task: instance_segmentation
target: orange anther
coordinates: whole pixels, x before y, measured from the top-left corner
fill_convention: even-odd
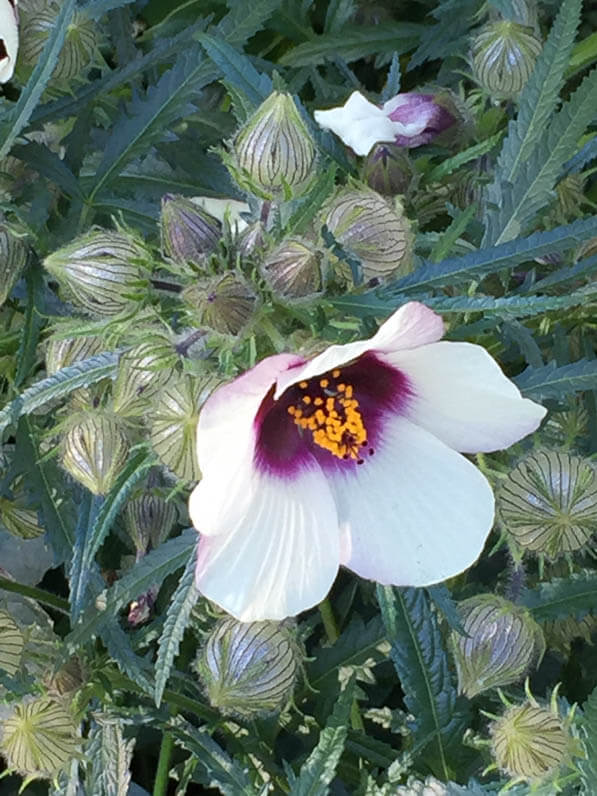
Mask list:
[[[302,389],[306,389],[308,386],[308,382],[306,381],[303,381],[299,382],[299,387]]]
[[[329,380],[327,379],[321,379],[319,383],[322,388],[327,388],[329,384]]]

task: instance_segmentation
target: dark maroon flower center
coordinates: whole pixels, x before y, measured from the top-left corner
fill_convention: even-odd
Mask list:
[[[280,475],[290,475],[314,457],[324,469],[339,466],[351,467],[364,464],[374,453],[382,431],[383,421],[387,414],[399,412],[404,406],[411,392],[406,377],[398,370],[382,362],[373,353],[369,352],[348,364],[291,386],[275,401],[273,387],[264,400],[255,420],[257,436],[256,453],[256,467]]]

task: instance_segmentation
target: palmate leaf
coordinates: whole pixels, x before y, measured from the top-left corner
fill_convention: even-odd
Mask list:
[[[543,399],[550,398],[558,400],[580,391],[597,389],[597,359],[583,359],[576,362],[559,366],[553,361],[540,368],[528,368],[513,380],[526,397],[537,399]]]
[[[34,384],[0,411],[0,434],[10,425],[16,423],[21,416],[29,414],[47,403],[64,397],[80,387],[87,387],[105,378],[114,378],[116,371],[119,352],[106,352],[76,363],[60,370],[53,375]]]
[[[216,788],[226,796],[257,796],[258,791],[252,786],[247,773],[237,760],[233,759],[205,732],[197,729],[178,715],[169,725],[169,730],[174,737],[177,744],[190,752],[196,757],[203,775],[200,780],[202,784]],[[193,779],[197,778],[199,773],[196,769]]]
[[[155,686],[154,696],[157,707],[160,706],[163,694],[174,660],[176,656],[192,610],[198,598],[199,594],[195,585],[195,555],[191,555],[169,606],[163,631],[159,641],[159,649],[156,663]]]
[[[27,124],[46,86],[50,79],[61,50],[76,6],[76,0],[65,0],[61,4],[59,13],[53,22],[51,31],[28,81],[17,102],[0,124],[0,160],[4,159],[11,149],[16,139]]]
[[[502,182],[499,193],[499,209],[489,215],[485,244],[492,243],[499,244],[512,239],[519,235],[540,209],[546,206],[551,198],[553,188],[561,175],[563,166],[577,149],[578,140],[594,117],[594,109],[597,105],[597,68],[588,75],[563,107],[550,121],[542,145],[535,148],[528,159],[521,163],[513,182]]]
[[[417,45],[423,26],[414,23],[390,22],[385,21],[384,25],[364,26],[345,26],[341,33],[315,36],[309,41],[300,44],[283,55],[280,61],[284,66],[298,67],[303,66],[314,66],[324,63],[327,58],[339,57],[349,62],[371,55],[396,52],[399,56]]]
[[[521,599],[522,604],[529,608],[534,618],[540,622],[571,617],[581,619],[589,613],[597,613],[597,573],[583,573],[542,583],[535,587],[524,592]]]
[[[148,554],[110,588],[106,591],[105,595],[98,600],[96,605],[86,610],[65,640],[67,647],[71,653],[97,635],[107,624],[117,622],[117,615],[123,606],[135,599],[154,585],[160,585],[167,576],[186,565],[197,543],[197,535],[195,529],[189,529],[180,536],[169,540]]]
[[[95,713],[89,735],[89,742],[85,750],[87,758],[90,762],[90,769],[86,783],[87,789],[96,796],[122,796],[129,793],[130,775],[130,767],[135,739],[125,740],[122,729],[122,721],[116,716]]]
[[[564,0],[533,71],[519,98],[517,118],[509,123],[507,136],[504,141],[496,166],[494,183],[488,187],[488,197],[490,202],[499,199],[501,182],[513,182],[520,168],[544,138],[548,120],[555,109],[564,81],[564,72],[568,63],[580,17],[581,0]]]
[[[458,742],[466,726],[466,714],[457,704],[457,691],[450,675],[450,669],[436,617],[430,608],[424,589],[377,586],[377,596],[385,626],[392,644],[391,657],[397,671],[404,694],[404,703],[415,718],[414,731],[414,742],[422,750],[425,762],[436,775],[448,781],[450,770],[449,746]]]
[[[595,135],[583,146],[581,150],[568,161],[563,168],[563,172],[566,174],[577,173],[582,171],[586,165],[587,165],[597,158],[597,135]]]
[[[326,796],[329,792],[329,785],[334,776],[347,739],[349,716],[354,697],[354,678],[347,683],[345,690],[341,692],[332,713],[321,731],[318,744],[301,767],[299,774],[295,781],[291,783],[290,796]]]
[[[582,705],[582,712],[579,722],[581,730],[581,735],[586,751],[586,758],[577,764],[581,772],[581,779],[583,787],[583,796],[590,796],[597,792],[597,686]]]

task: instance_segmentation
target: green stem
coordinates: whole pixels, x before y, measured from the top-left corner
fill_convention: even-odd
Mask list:
[[[38,602],[49,606],[67,615],[71,612],[68,600],[64,599],[38,588],[19,583],[4,577],[0,576],[0,589],[11,592],[21,594],[22,596],[32,598]]]
[[[325,598],[319,605],[319,609],[322,619],[327,638],[330,643],[334,643],[339,637],[339,629],[330,604],[329,598]]]
[[[159,756],[153,791],[153,796],[166,796],[169,777],[170,760],[174,742],[172,735],[168,732],[164,732],[162,739]]]

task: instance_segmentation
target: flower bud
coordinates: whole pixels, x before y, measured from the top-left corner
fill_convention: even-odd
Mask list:
[[[146,284],[142,277],[140,261],[148,256],[145,250],[133,237],[123,233],[100,230],[93,230],[48,256],[44,261],[44,266],[80,307],[97,316],[112,316],[131,308],[145,297]]]
[[[292,695],[299,667],[299,649],[290,629],[285,625],[268,621],[245,623],[229,618],[218,623],[210,635],[197,660],[197,668],[211,705],[217,708],[223,713],[247,718],[282,709]]]
[[[160,223],[162,250],[166,256],[175,262],[183,264],[189,262],[197,264],[201,264],[209,254],[217,248],[222,232],[222,225],[220,221],[190,199],[179,195],[167,194],[162,197]]]
[[[50,338],[45,355],[46,368],[48,375],[52,375],[61,369],[98,354],[105,350],[105,344],[100,336],[82,336],[80,337],[64,338],[54,337]]]
[[[0,306],[5,302],[19,278],[28,258],[28,247],[24,240],[18,236],[4,224],[0,224]]]
[[[256,305],[256,294],[242,277],[232,272],[228,272],[223,275],[202,283],[192,285],[185,289],[182,294],[183,301],[191,310],[194,319],[199,325],[203,325],[216,332],[236,336],[241,332],[251,318]]]
[[[257,221],[243,231],[238,241],[238,248],[239,252],[242,257],[248,257],[258,252],[264,248],[265,242],[264,236],[265,230],[262,221]]]
[[[174,372],[173,367],[176,357],[173,347],[165,338],[153,338],[136,346],[122,355],[119,362],[117,374],[113,388],[113,411],[123,416],[132,416],[142,414],[147,406],[147,401],[165,384],[171,379]]]
[[[99,49],[100,40],[98,25],[82,11],[76,9],[67,30],[65,40],[52,75],[52,80],[65,84],[82,74],[91,67],[95,56]],[[19,5],[21,17],[20,33],[21,39],[20,64],[32,69],[37,63],[49,36],[54,28],[61,4],[49,0],[44,2]]]
[[[200,477],[196,451],[196,429],[200,408],[210,391],[212,384],[204,379],[184,374],[172,379],[155,397],[150,416],[150,439],[152,446],[164,465],[185,481],[190,482],[197,481]]]
[[[540,450],[525,457],[503,482],[497,497],[497,511],[504,528],[511,540],[524,551],[541,553],[551,558],[580,549],[592,538],[597,521],[597,478],[594,468],[588,460],[563,452]]]
[[[80,689],[86,680],[84,670],[78,657],[74,656],[56,672],[53,672],[45,678],[45,683],[51,695],[57,697],[66,697],[71,696]]]
[[[544,654],[545,646],[542,630],[526,609],[517,606],[504,598],[491,594],[481,594],[461,602],[458,607],[466,637],[454,630],[450,636],[457,669],[459,691],[470,698],[488,689],[513,683],[519,681],[532,666],[537,666]]]
[[[127,437],[119,420],[113,415],[95,410],[77,415],[68,428],[63,441],[62,464],[72,477],[96,495],[104,495],[109,492],[128,457],[129,445]]]
[[[555,773],[560,766],[569,759],[572,740],[566,727],[556,710],[541,707],[532,701],[523,704],[509,707],[504,714],[491,725],[492,748],[495,761],[499,769],[511,777],[528,781],[535,781],[544,779]]]
[[[39,525],[37,512],[22,506],[14,500],[10,500],[6,498],[0,498],[0,519],[5,528],[15,536],[24,539],[31,539],[40,536],[44,533],[44,528]]]
[[[240,186],[267,198],[281,195],[288,197],[302,192],[312,177],[316,154],[315,145],[300,115],[290,94],[274,91],[261,105],[237,135],[233,143],[234,162],[229,165]]]
[[[145,492],[140,495],[129,500],[125,510],[125,517],[127,528],[138,553],[146,553],[151,545],[154,550],[168,537],[176,521],[177,515],[176,509],[172,501],[168,501],[159,494],[151,492]]]
[[[61,703],[48,698],[40,698],[32,701],[20,703],[16,706],[13,715],[0,723],[0,753],[5,757],[8,769],[16,772],[28,779],[53,779],[77,753],[80,743],[74,721],[67,709]]]
[[[350,189],[341,193],[329,208],[325,217],[325,224],[340,244],[360,260],[365,280],[399,274],[403,275],[412,270],[412,235],[408,219],[404,215],[400,205],[395,211],[386,200],[372,191],[360,191]]]
[[[567,657],[570,655],[572,642],[576,639],[582,639],[587,644],[592,646],[593,642],[593,635],[597,630],[597,617],[591,614],[587,614],[581,619],[571,616],[549,621],[543,623],[543,630],[549,650],[558,650]]]
[[[156,601],[160,586],[154,585],[136,599],[130,603],[127,618],[129,625],[133,627],[137,627],[146,622],[150,618],[153,607]]]
[[[405,194],[415,177],[415,170],[413,162],[407,152],[396,144],[384,143],[375,145],[373,149],[369,154],[364,164],[363,178],[371,189],[384,196],[394,196],[398,194]]]
[[[24,639],[18,626],[9,614],[0,610],[0,672],[6,673],[10,676],[14,676],[20,668],[21,661],[24,645]]]
[[[264,277],[274,293],[284,299],[294,299],[312,297],[322,291],[321,253],[307,241],[297,238],[288,238],[269,254],[263,263],[261,270]]]
[[[536,59],[542,48],[542,43],[529,29],[513,21],[504,20],[490,24],[472,40],[472,63],[474,78],[493,99],[514,99],[520,94],[534,68]]]

